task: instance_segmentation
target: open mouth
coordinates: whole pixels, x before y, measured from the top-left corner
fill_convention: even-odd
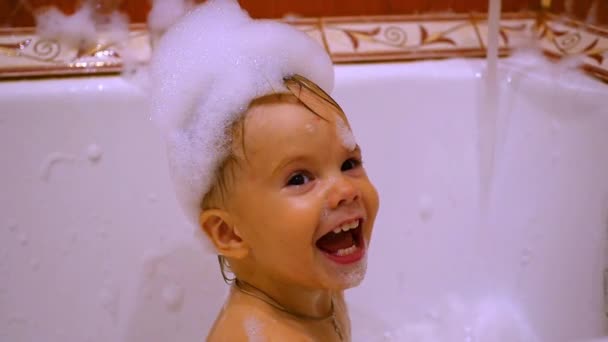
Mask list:
[[[343,264],[353,263],[359,260],[363,257],[365,247],[363,242],[362,227],[362,220],[356,219],[344,223],[334,229],[317,240],[316,247],[326,254],[333,261]]]

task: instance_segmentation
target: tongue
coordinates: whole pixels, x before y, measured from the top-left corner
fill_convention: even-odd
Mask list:
[[[340,249],[351,247],[355,243],[351,232],[342,232],[337,234],[330,232],[318,240],[316,244],[318,248],[322,249],[324,251],[332,254],[336,253]]]

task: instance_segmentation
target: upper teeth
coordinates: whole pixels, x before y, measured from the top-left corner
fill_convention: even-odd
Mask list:
[[[340,234],[338,233],[349,231],[349,230],[357,228],[359,224],[359,220],[354,220],[343,224],[332,231],[336,234]]]

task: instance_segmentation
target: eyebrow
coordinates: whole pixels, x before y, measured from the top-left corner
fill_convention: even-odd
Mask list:
[[[276,175],[287,166],[293,163],[299,162],[306,161],[311,159],[310,156],[302,155],[298,155],[296,156],[287,158],[281,161],[277,166],[272,172],[273,177],[274,176]]]
[[[312,159],[307,155],[302,154],[296,156],[287,158],[284,160],[282,160],[272,172],[273,177],[274,176],[282,170],[288,165],[293,164],[291,163],[306,161]],[[359,145],[357,144],[353,150],[349,151],[346,152],[350,153],[355,153],[362,154],[362,151]]]

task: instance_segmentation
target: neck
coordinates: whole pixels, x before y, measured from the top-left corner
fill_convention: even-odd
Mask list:
[[[244,286],[246,290],[259,292],[270,299],[290,313],[297,315],[302,315],[310,317],[324,317],[330,315],[332,310],[332,298],[335,292],[327,289],[313,289],[301,287],[293,284],[289,284],[269,278],[254,277],[246,275],[242,275],[237,277]]]

